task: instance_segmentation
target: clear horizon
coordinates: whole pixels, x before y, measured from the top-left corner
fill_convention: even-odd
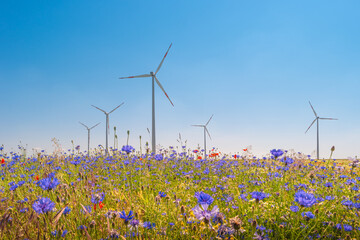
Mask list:
[[[129,144],[138,149],[140,134],[144,145],[151,140],[146,128],[151,129],[151,78],[119,80],[125,76],[144,74],[155,71],[170,44],[173,45],[157,76],[173,103],[173,107],[157,85],[155,91],[157,144],[164,146],[179,146],[178,140],[179,132],[189,148],[203,147],[203,130],[191,124],[205,124],[211,114],[215,115],[207,127],[213,140],[207,139],[207,149],[214,147],[225,153],[241,152],[243,148],[252,145],[254,155],[261,156],[275,148],[312,154],[316,147],[316,125],[304,134],[315,117],[309,105],[309,100],[320,117],[338,118],[338,121],[320,121],[320,158],[329,158],[331,146],[335,146],[334,158],[359,157],[360,113],[359,82],[360,70],[360,33],[356,30],[360,17],[358,13],[360,2],[304,1],[300,2],[276,1],[271,2],[208,1],[204,3],[189,1],[109,1],[102,3],[95,1],[70,1],[34,3],[26,1],[4,2],[0,4],[0,29],[2,33],[0,40],[0,73],[2,113],[0,120],[0,145],[4,144],[6,151],[17,150],[18,144],[28,145],[28,149],[39,148],[52,152],[51,138],[58,138],[64,149],[72,149],[71,140],[83,150],[87,150],[87,131],[78,121],[90,126],[102,123],[91,131],[91,148],[105,144],[105,115],[90,105],[94,105],[108,111],[125,101],[125,104],[110,115],[110,129],[109,144],[113,146],[113,126],[117,127],[119,147],[126,144],[127,130],[131,130]]]

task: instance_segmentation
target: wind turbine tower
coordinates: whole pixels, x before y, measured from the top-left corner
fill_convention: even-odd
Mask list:
[[[312,105],[310,101],[309,102],[309,103],[314,113],[315,117],[314,121],[311,124],[308,128],[305,133],[305,135],[315,122],[316,120],[317,126],[317,159],[319,159],[319,120],[337,120],[339,119],[331,118],[322,118],[318,116]]]
[[[164,93],[172,105],[173,107],[174,105],[168,95],[161,84],[156,76],[160,69],[172,45],[172,43],[171,43],[165,55],[164,56],[155,72],[150,72],[150,74],[145,74],[133,76],[125,77],[121,77],[118,79],[136,78],[140,78],[151,77],[152,79],[152,152],[156,154],[156,139],[155,120],[155,81]]]
[[[104,111],[104,110],[97,107],[93,105],[90,105],[97,109],[103,112],[106,116],[106,150],[105,150],[107,155],[109,151],[108,146],[108,142],[109,126],[109,114],[110,114],[116,110],[118,108],[124,104],[125,103],[122,103],[115,108],[109,112]]]
[[[212,115],[205,125],[193,125],[191,126],[199,127],[203,127],[204,129],[204,152],[205,150],[204,154],[204,158],[206,161],[206,152],[207,154],[206,149],[206,132],[211,140],[211,137],[207,128],[207,126],[211,120],[213,116],[214,115]]]
[[[90,155],[90,130],[94,128],[101,123],[98,123],[92,127],[90,128],[84,124],[80,122],[79,123],[85,127],[87,129],[88,133],[88,155]]]

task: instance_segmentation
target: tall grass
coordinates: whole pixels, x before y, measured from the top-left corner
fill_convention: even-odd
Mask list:
[[[3,155],[4,160],[1,166],[0,215],[0,239],[167,239],[345,239],[360,239],[359,222],[360,196],[358,191],[359,179],[357,168],[344,167],[347,163],[343,161],[333,160],[319,161],[301,158],[297,154],[263,158],[241,158],[225,157],[215,153],[206,161],[198,159],[202,151],[195,153],[187,148],[177,153],[173,148],[163,149],[159,155],[130,153],[113,150],[111,156],[104,156],[99,149],[96,155],[78,154],[39,155],[31,158],[23,158],[15,153]],[[198,220],[192,209],[199,205],[195,192],[203,192],[210,195],[214,200],[209,209],[217,205],[221,214],[215,218]],[[37,213],[32,205],[40,198],[46,197],[55,203],[55,208],[45,213]],[[309,207],[302,206],[295,199],[295,193],[303,190],[315,197],[317,202]],[[51,190],[45,190],[39,186],[39,181],[47,178],[61,182]],[[257,200],[252,198],[253,191],[266,194],[265,199]],[[103,192],[105,195],[102,201],[94,204],[93,199],[99,198]],[[119,217],[122,211],[132,219],[127,220]],[[300,211],[294,212],[289,208],[296,205]],[[310,219],[304,212],[311,212],[315,217]]]

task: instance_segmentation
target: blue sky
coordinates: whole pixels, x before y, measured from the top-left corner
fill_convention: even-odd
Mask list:
[[[0,143],[4,144],[7,150],[15,149],[20,141],[30,149],[37,147],[52,151],[51,138],[56,137],[65,149],[71,148],[71,139],[85,150],[87,142],[87,132],[77,121],[90,125],[102,123],[92,131],[92,147],[105,143],[105,115],[89,105],[93,104],[109,111],[122,102],[126,103],[110,116],[110,127],[117,126],[120,146],[126,142],[126,131],[130,130],[130,144],[139,149],[139,135],[146,141],[151,141],[146,129],[151,129],[151,79],[119,80],[117,77],[148,73],[156,69],[170,43],[174,43],[157,77],[176,106],[172,107],[160,89],[156,88],[156,110],[157,142],[163,146],[178,145],[176,140],[180,132],[189,147],[203,146],[203,133],[201,129],[191,127],[190,124],[204,124],[213,113],[213,118],[208,127],[212,137],[208,142],[208,148],[214,146],[225,152],[236,152],[249,145],[253,145],[253,152],[258,155],[267,153],[272,148],[293,149],[309,154],[316,148],[316,127],[303,134],[314,118],[308,103],[309,99],[321,117],[338,117],[340,121],[324,121],[320,123],[320,157],[329,157],[331,145],[337,147],[334,156],[338,158],[359,155],[360,115],[359,81],[360,71],[360,34],[358,30],[360,3],[355,1],[154,1],[1,1],[0,6],[0,74],[1,94]]]

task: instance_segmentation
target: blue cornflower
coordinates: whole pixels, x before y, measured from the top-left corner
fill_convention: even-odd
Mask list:
[[[330,187],[328,188],[333,187],[333,184],[330,182],[328,182],[323,185],[326,187]]]
[[[342,226],[339,222],[339,224],[337,224],[333,227],[336,228],[337,230],[341,230],[342,228]]]
[[[235,230],[231,228],[224,225],[221,225],[218,229],[217,233],[217,237],[223,239],[230,238],[230,234],[231,236],[235,231]]]
[[[268,194],[261,192],[253,191],[255,192],[250,193],[251,197],[255,199],[257,202],[264,199],[265,198],[269,197],[269,194]]]
[[[275,158],[275,159],[283,155],[285,153],[280,149],[277,150],[275,149],[271,150],[270,152]]]
[[[43,189],[44,190],[51,190],[56,188],[56,186],[60,184],[60,183],[57,178],[53,178],[50,177],[42,179],[41,180],[37,182],[37,185]]]
[[[21,186],[26,182],[24,181],[19,181],[18,184],[20,186]]]
[[[87,228],[85,225],[80,225],[78,228],[78,229],[83,230]]]
[[[34,202],[32,206],[32,207],[36,213],[41,214],[51,211],[55,206],[55,203],[53,202],[48,198],[40,198]]]
[[[130,221],[130,226],[133,228],[137,228],[138,227],[140,223],[139,220],[133,219]]]
[[[209,221],[216,216],[219,212],[219,208],[216,206],[214,206],[212,210],[208,210],[209,205],[208,204],[204,204],[202,205],[198,205],[192,209],[195,216],[198,220],[203,220]]]
[[[125,145],[122,147],[122,151],[126,152],[128,154],[136,150],[131,146],[129,145]]]
[[[89,214],[91,213],[92,209],[92,207],[87,205],[88,206],[84,206],[84,207]],[[82,207],[80,210],[83,214],[87,214],[86,213]]]
[[[134,218],[133,213],[133,212],[131,209],[128,215],[127,216],[125,211],[119,212],[119,217],[123,219],[124,219],[125,224],[127,224],[130,220]]]
[[[242,194],[240,194],[239,198],[240,198],[245,201],[248,201],[247,196],[249,195],[246,193]]]
[[[24,203],[28,201],[28,198],[25,198],[22,200],[17,201],[17,202],[22,203]]]
[[[163,160],[163,155],[161,154],[156,154],[154,158],[156,158],[154,159],[158,161]]]
[[[93,204],[97,204],[101,202],[103,202],[105,195],[106,194],[102,192],[98,194],[93,194],[91,197],[91,201]]]
[[[314,205],[317,201],[314,195],[309,193],[307,193],[302,190],[301,190],[295,193],[295,201],[299,203],[301,206],[306,207],[310,207]]]
[[[19,210],[21,213],[27,212],[29,209],[30,208],[23,208]]]
[[[288,158],[288,156],[284,162],[287,164],[291,164],[295,162],[294,161],[292,158]]]
[[[299,207],[297,206],[290,206],[290,210],[293,212],[298,212],[299,211]]]
[[[326,196],[325,199],[329,201],[332,200],[334,200],[336,198],[332,196]]]
[[[353,207],[357,209],[360,209],[360,203],[353,203]]]
[[[266,227],[257,225],[256,228],[257,230],[264,231],[266,230]]]
[[[305,217],[309,219],[311,219],[315,218],[315,216],[312,212],[304,212],[301,214],[304,218]]]
[[[150,230],[150,229],[155,228],[156,224],[155,226],[155,223],[145,222],[143,223],[143,227]]]
[[[66,230],[67,229],[63,230],[61,237],[65,237],[65,235],[69,232]]]
[[[19,187],[17,186],[19,185],[15,184],[11,186],[9,190],[12,191],[13,191],[17,188]]]
[[[163,192],[160,191],[159,194],[160,197],[162,198],[167,196],[167,194]]]
[[[351,225],[343,224],[343,227],[345,231],[352,231],[353,229]]]
[[[55,230],[50,233],[52,234],[55,238],[58,232],[57,231],[57,230]]]
[[[354,203],[350,200],[345,200],[341,202],[342,204],[343,205],[347,207],[351,207],[353,204]]]
[[[198,200],[198,204],[203,205],[211,205],[214,200],[211,196],[212,195],[207,194],[203,192],[197,192],[196,191],[195,196],[197,199]]]
[[[67,206],[66,206],[64,211],[63,214],[66,215],[70,213],[71,209]]]

